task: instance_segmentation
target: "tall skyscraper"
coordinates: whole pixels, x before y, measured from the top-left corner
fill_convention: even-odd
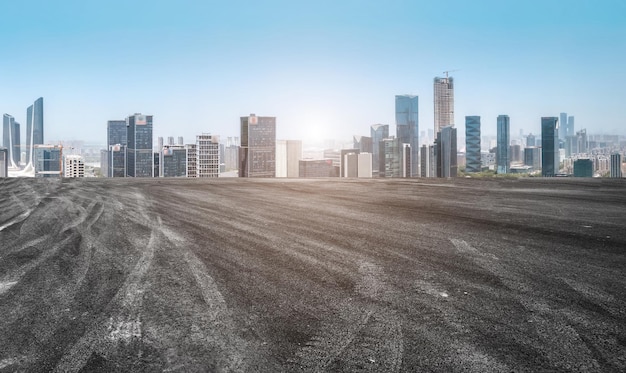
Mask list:
[[[481,171],[481,141],[480,116],[465,116],[466,140],[466,172],[472,173]]]
[[[409,177],[409,170],[411,169],[410,160],[411,159],[410,144],[402,143],[399,138],[387,138],[379,143],[380,151],[379,177],[386,177],[397,178],[404,177]]]
[[[509,172],[510,168],[510,156],[509,152],[510,140],[510,120],[508,115],[499,115],[497,118],[497,141],[496,158],[497,174],[505,174]]]
[[[452,77],[434,77],[434,134],[440,132],[443,127],[448,126],[454,127],[454,86]]]
[[[126,146],[127,144],[127,125],[126,120],[108,120],[107,123],[107,144],[108,146],[120,144]]]
[[[19,166],[21,148],[20,141],[20,127],[19,123],[15,122],[14,117],[8,114],[3,114],[3,145],[8,151],[8,167],[17,169]]]
[[[576,133],[576,143],[577,141],[576,148],[579,154],[580,153],[587,154],[589,151],[588,137],[587,136],[586,129],[583,129],[577,132]]]
[[[436,164],[437,172],[436,170],[437,177],[457,177],[457,130],[451,126],[447,126],[442,128],[440,132],[438,132],[435,144],[436,148]]]
[[[196,161],[197,177],[202,178],[212,178],[219,177],[220,173],[219,148],[219,137],[211,134],[202,134],[196,136]]]
[[[371,135],[373,147],[373,153],[372,168],[374,176],[378,176],[380,165],[380,144],[384,139],[389,137],[389,125],[385,124],[375,124],[371,126]]]
[[[610,157],[610,177],[613,178],[621,178],[622,176],[621,165],[622,165],[620,153],[613,153]]]
[[[44,144],[44,134],[43,111],[43,98],[39,97],[32,105],[27,108],[27,121],[26,144],[26,157],[25,161],[28,166],[32,167],[33,166],[31,161],[34,147],[34,145],[40,145]]]
[[[240,117],[241,139],[241,143],[239,159],[239,177],[275,177],[276,167],[276,117],[258,117],[251,113],[249,117]]]
[[[559,171],[559,154],[558,131],[559,126],[557,117],[541,117],[542,139],[541,138],[542,147],[542,176],[547,177],[554,177]]]
[[[535,136],[530,133],[527,137],[526,146],[528,147],[532,147],[536,146],[536,140]]]
[[[419,134],[418,111],[418,96],[404,95],[395,95],[395,102],[396,136],[402,144],[410,144],[411,149],[410,160],[411,168],[408,173],[411,177],[415,177],[419,176],[418,168],[419,162]]]
[[[353,148],[358,149],[359,149],[360,153],[373,153],[373,142],[372,137],[363,136],[359,136],[355,135],[354,137],[353,135]]]
[[[153,116],[137,113],[126,118],[127,130],[126,173],[130,177],[153,177],[154,165],[154,156],[152,148],[153,144]]]
[[[559,127],[558,131],[560,136],[558,136],[559,140],[564,142],[568,136],[575,136],[574,120],[574,116],[568,116],[567,113],[560,113]]]

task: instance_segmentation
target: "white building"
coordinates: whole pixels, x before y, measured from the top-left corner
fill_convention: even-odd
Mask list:
[[[64,158],[64,165],[63,169],[64,171],[63,175],[67,178],[71,178],[84,177],[85,175],[85,166],[83,157],[79,155],[66,155]]]
[[[196,135],[196,143],[197,159],[196,163],[197,173],[197,177],[203,178],[210,177],[219,177],[220,171],[219,148],[219,137],[209,134]]]
[[[302,160],[302,140],[276,140],[276,173],[275,177],[299,177],[299,161]]]

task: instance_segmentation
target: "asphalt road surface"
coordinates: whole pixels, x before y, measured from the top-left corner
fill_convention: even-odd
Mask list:
[[[539,371],[626,372],[626,182],[619,180],[563,179],[483,180],[278,180],[217,179],[212,181],[171,179],[151,180],[123,179],[63,180],[0,179],[0,372],[27,371],[80,372],[142,371],[297,372],[343,371],[534,372]]]

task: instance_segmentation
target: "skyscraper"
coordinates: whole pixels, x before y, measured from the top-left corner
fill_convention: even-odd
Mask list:
[[[528,147],[532,147],[536,146],[536,140],[535,136],[530,133],[527,137],[526,146]]]
[[[399,138],[387,138],[379,143],[380,151],[379,177],[386,177],[396,178],[403,177],[409,177],[409,171],[411,168],[410,161],[411,155],[410,148],[410,144],[402,143]]]
[[[115,145],[119,144],[120,145],[127,146],[127,125],[126,120],[108,120],[107,123],[107,146]]]
[[[41,177],[46,178],[60,178],[62,174],[62,147],[58,145],[41,145],[38,144],[34,145],[32,162],[34,166],[35,176],[37,178]]]
[[[127,130],[126,172],[128,177],[153,177],[154,157],[152,148],[153,140],[153,116],[137,113],[126,118]]]
[[[402,144],[410,144],[411,149],[410,160],[411,168],[408,173],[411,177],[419,176],[418,168],[419,150],[419,135],[418,112],[418,96],[404,95],[395,95],[395,102],[396,136]]]
[[[508,115],[499,115],[497,118],[497,141],[496,158],[497,174],[505,174],[509,172],[510,168],[510,156],[509,152],[510,138],[510,120]]]
[[[452,77],[447,77],[443,78],[439,77],[434,77],[434,132],[435,136],[443,127],[448,126],[454,127],[454,86]]]
[[[481,141],[480,116],[465,116],[466,140],[466,172],[481,172]]]
[[[457,177],[457,130],[451,126],[447,126],[440,129],[442,130],[437,133],[436,143],[436,171],[437,177]]]
[[[558,136],[559,140],[564,142],[568,136],[575,136],[574,121],[574,116],[570,116],[568,117],[567,113],[560,113],[559,127],[558,132]]]
[[[19,168],[20,154],[20,127],[19,123],[15,122],[14,117],[8,114],[3,114],[3,145],[8,151],[8,167],[13,168]]]
[[[354,137],[353,135],[353,148],[358,149],[362,153],[373,153],[373,144],[372,137],[363,136],[359,136],[355,135]]]
[[[389,125],[385,124],[375,124],[371,126],[371,134],[373,149],[372,170],[374,175],[378,176],[380,165],[380,142],[384,139],[389,137]]]
[[[211,134],[202,134],[196,136],[196,167],[197,177],[202,178],[212,178],[219,177],[220,172],[219,149],[219,137]]]
[[[559,161],[558,124],[558,117],[541,117],[542,139],[541,138],[542,147],[542,176],[547,177],[554,177],[559,171]]]
[[[621,161],[621,157],[620,153],[612,153],[610,157],[610,177],[613,178],[620,178],[622,177],[621,166],[622,162]]]
[[[239,159],[239,177],[275,177],[276,137],[276,117],[257,117],[254,113],[249,116],[240,118],[241,138],[241,143]]]
[[[40,145],[44,144],[44,134],[43,111],[43,98],[39,97],[32,105],[27,108],[27,121],[26,144],[26,157],[25,162],[32,167],[31,161],[34,147],[34,145]]]

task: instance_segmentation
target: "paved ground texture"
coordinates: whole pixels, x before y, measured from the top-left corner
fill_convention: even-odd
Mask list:
[[[0,372],[25,371],[83,372],[100,371],[190,371],[299,372],[344,371],[392,372],[405,371],[476,372],[545,371],[626,372],[626,183],[618,180],[547,179],[501,180],[212,180],[69,180],[1,179],[0,184]]]

